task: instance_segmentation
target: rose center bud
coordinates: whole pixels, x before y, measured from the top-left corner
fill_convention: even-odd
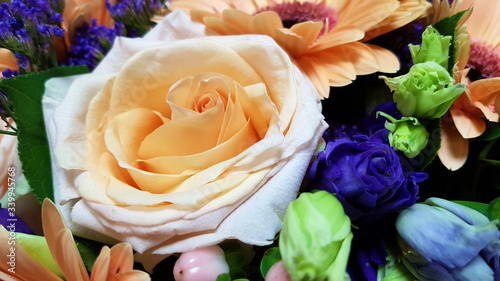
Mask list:
[[[471,68],[469,75],[472,81],[487,78],[500,77],[500,56],[494,49],[491,45],[488,45],[481,41],[477,40],[470,40],[470,53],[469,60],[467,64],[467,67]]]
[[[194,110],[200,113],[212,108],[216,105],[218,98],[218,93],[215,91],[211,91],[211,92],[204,94],[198,98],[196,100],[194,104]]]
[[[306,2],[302,3],[296,2],[292,3],[282,3],[262,8],[257,10],[256,14],[266,11],[275,11],[280,17],[284,27],[289,28],[298,23],[310,21],[319,21],[323,22],[324,26],[320,34],[324,32],[325,26],[330,30],[338,23],[338,14],[335,10],[328,6],[324,2],[318,3],[314,3]]]

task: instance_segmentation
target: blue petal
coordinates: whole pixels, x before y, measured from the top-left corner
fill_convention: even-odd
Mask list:
[[[417,204],[401,212],[396,221],[396,227],[398,232],[404,240],[424,257],[427,261],[436,263],[444,267],[449,270],[459,267],[463,267],[479,254],[489,243],[498,237],[498,231],[494,223],[490,223],[482,225],[472,226],[451,212],[439,207],[433,207],[423,204]]]

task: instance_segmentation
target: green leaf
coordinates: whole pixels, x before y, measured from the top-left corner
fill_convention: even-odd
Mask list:
[[[230,270],[230,274],[231,278],[246,278],[247,276],[246,272],[243,270],[244,262],[240,244],[236,242],[226,242],[228,243],[223,243],[219,245],[224,251],[226,261],[228,264]]]
[[[265,278],[267,274],[270,269],[274,264],[282,259],[280,254],[279,247],[274,247],[269,249],[265,252],[261,262],[260,268],[262,276]]]
[[[480,136],[480,139],[485,140],[490,140],[497,139],[499,136],[500,138],[500,124],[492,122],[486,121],[486,129],[484,133]]]
[[[18,137],[18,150],[24,174],[33,191],[41,203],[45,197],[53,200],[53,186],[50,157],[50,152],[45,127],[42,106],[42,97],[44,93],[44,85],[47,80],[54,77],[59,77],[80,74],[88,72],[87,66],[79,66],[77,67],[60,67],[41,72],[27,74],[7,79],[0,80],[0,89],[8,98],[12,104],[13,112],[13,117],[19,132]]]
[[[488,217],[488,213],[489,205],[484,203],[477,202],[471,201],[453,201],[453,202],[470,208],[479,212],[484,215]]]
[[[465,10],[458,13],[449,17],[443,19],[434,25],[434,28],[438,30],[441,35],[446,36],[452,36],[450,47],[449,54],[448,70],[453,77],[453,70],[455,63],[454,64],[455,58],[454,59],[455,51],[455,42],[456,28],[462,16],[469,10]]]
[[[94,264],[104,244],[94,241],[79,237],[75,236],[74,235],[74,239],[81,256],[86,267],[89,272],[91,272]]]
[[[490,202],[487,206],[487,217],[491,220],[499,220],[500,222],[500,197],[499,197]]]
[[[231,275],[227,273],[225,273],[218,275],[218,276],[216,280],[217,281],[231,281]]]

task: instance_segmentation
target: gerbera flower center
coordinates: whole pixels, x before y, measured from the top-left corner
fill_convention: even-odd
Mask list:
[[[280,17],[284,27],[289,28],[298,23],[309,21],[322,21],[324,24],[323,30],[326,26],[330,30],[337,24],[338,14],[335,10],[328,6],[324,2],[318,3],[314,3],[306,2],[302,3],[296,2],[290,3],[283,3],[270,6],[257,10],[256,14],[266,11],[275,11]]]
[[[477,40],[471,40],[470,45],[470,55],[467,67],[471,68],[469,75],[470,79],[474,81],[479,79],[496,77],[500,77],[500,55],[496,52],[494,50],[492,46],[488,45],[481,41]]]

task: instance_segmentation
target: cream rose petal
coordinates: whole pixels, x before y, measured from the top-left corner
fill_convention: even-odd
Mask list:
[[[222,193],[218,185],[203,194],[193,193],[192,198],[174,194],[154,194],[139,190],[121,182],[118,178],[112,178],[109,187],[95,181],[88,174],[85,160],[86,148],[86,115],[91,99],[95,97],[111,77],[122,70],[131,56],[139,53],[146,48],[169,44],[182,39],[205,36],[204,29],[181,12],[175,11],[170,14],[143,39],[117,39],[113,48],[94,73],[77,78],[71,77],[50,80],[47,85],[47,92],[43,102],[51,150],[55,155],[53,162],[56,203],[68,203],[62,207],[62,212],[74,234],[106,242],[104,234],[117,240],[130,242],[135,250],[141,253],[140,259],[151,267],[155,261],[155,257],[163,257],[171,253],[187,251],[197,247],[215,244],[225,239],[238,239],[247,243],[259,245],[269,244],[281,227],[281,222],[288,204],[296,198],[296,193],[320,137],[327,126],[323,119],[320,102],[312,83],[291,62],[286,54],[269,37],[257,35],[217,37],[205,37],[188,43],[198,45],[220,44],[220,48],[231,48],[242,60],[243,64],[257,70],[258,79],[248,78],[254,84],[244,90],[255,99],[265,101],[267,97],[261,94],[267,91],[279,112],[277,119],[267,121],[271,126],[263,139],[256,143],[239,155],[191,176],[184,185],[208,184],[211,173],[220,169],[216,174],[227,172],[228,182],[232,179],[239,184]],[[119,167],[133,171],[137,168],[131,166],[126,159],[118,159]],[[128,154],[115,147],[114,154],[127,159]],[[275,109],[271,105],[259,109],[267,114]],[[166,201],[176,200],[186,205],[161,204]],[[117,136],[109,131],[108,142],[115,142]],[[256,83],[261,78],[266,86]],[[212,194],[220,194],[213,200]],[[112,103],[112,98],[104,102]]]

